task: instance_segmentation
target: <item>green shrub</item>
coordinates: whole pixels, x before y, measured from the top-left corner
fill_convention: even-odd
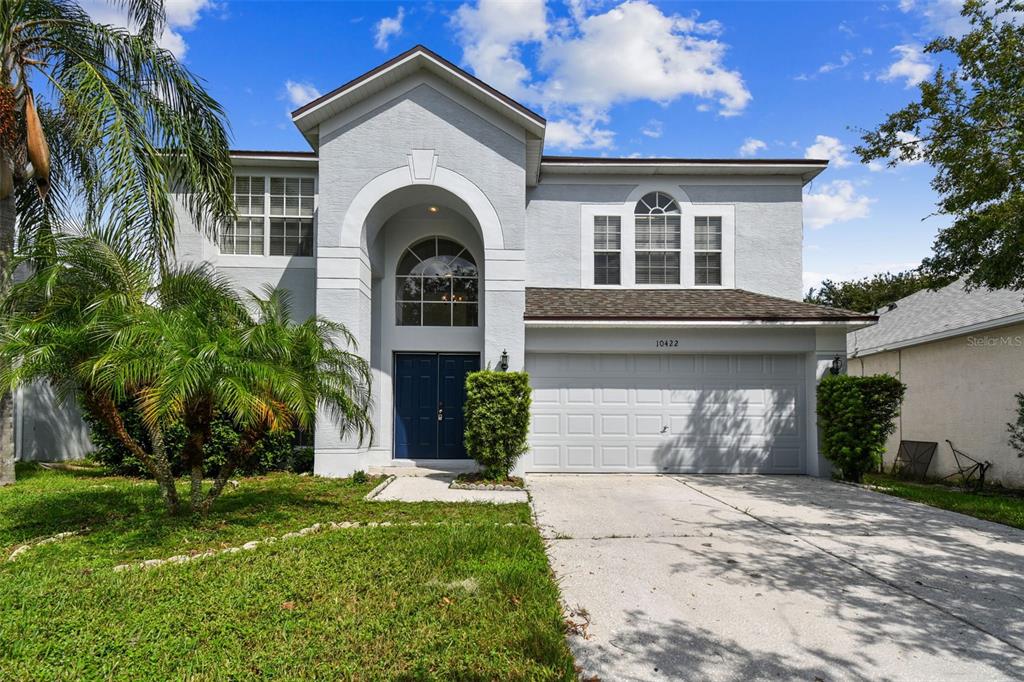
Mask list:
[[[468,454],[480,464],[489,478],[506,478],[520,456],[526,452],[530,414],[531,394],[528,375],[524,372],[501,372],[485,370],[469,374],[466,379],[467,399],[465,405],[465,444]]]
[[[238,469],[239,475],[253,475],[284,470],[300,473],[312,470],[312,452],[299,454],[294,446],[295,434],[287,431],[270,432],[256,447],[247,464]],[[95,448],[90,458],[120,475],[138,477],[149,477],[149,472],[104,425],[83,408],[83,417],[90,430],[90,438]],[[239,435],[229,420],[217,416],[212,423],[210,440],[205,444],[204,472],[206,476],[214,476],[238,442]],[[165,428],[164,439],[173,475],[181,476],[187,473],[180,454],[188,434],[184,424],[176,422]],[[121,413],[128,431],[147,451],[152,447],[137,410],[123,407]]]
[[[1018,457],[1024,457],[1024,392],[1015,394],[1015,398],[1017,402],[1017,418],[1015,422],[1007,423],[1007,430],[1010,435],[1007,443],[1018,452]]]
[[[831,375],[824,378],[819,385],[817,393],[819,425],[821,429],[821,448],[824,456],[838,468],[842,478],[849,481],[860,482],[864,473],[878,468],[881,464],[887,436],[895,430],[894,418],[898,416],[906,385],[891,375],[863,376]]]

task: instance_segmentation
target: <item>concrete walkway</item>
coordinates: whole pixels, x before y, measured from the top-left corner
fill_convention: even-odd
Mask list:
[[[455,474],[432,473],[427,475],[398,476],[373,499],[377,501],[389,501],[422,502],[426,501],[451,502],[520,503],[529,501],[526,491],[496,491],[452,489],[447,486],[455,479]]]
[[[1024,680],[1024,532],[904,501],[856,487],[803,477],[733,476],[531,476],[527,479],[535,509],[565,602],[588,637],[569,637],[583,674],[606,680],[743,680],[762,679],[837,680]]]

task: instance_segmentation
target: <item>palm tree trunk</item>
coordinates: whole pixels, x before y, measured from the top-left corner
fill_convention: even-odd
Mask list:
[[[250,428],[243,433],[239,442],[222,466],[207,495],[199,507],[193,506],[194,511],[199,511],[204,514],[208,513],[216,499],[221,493],[226,484],[239,465],[245,462],[251,456],[257,445],[267,434],[267,429],[261,426],[254,428]]]
[[[4,391],[0,398],[0,486],[9,485],[15,483],[15,462],[14,405],[11,393]],[[13,273],[9,272],[11,265],[15,241],[16,215],[13,195],[0,200],[0,296],[7,292]]]

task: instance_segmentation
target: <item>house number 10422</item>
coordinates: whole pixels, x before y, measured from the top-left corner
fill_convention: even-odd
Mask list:
[[[677,347],[679,346],[679,339],[658,339],[656,342],[656,347],[660,348]]]

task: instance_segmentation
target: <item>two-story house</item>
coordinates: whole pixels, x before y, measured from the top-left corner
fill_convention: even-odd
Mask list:
[[[423,47],[416,47],[298,109],[291,118],[311,145],[311,153],[236,151],[235,192],[241,217],[211,241],[182,219],[178,255],[211,262],[240,286],[256,290],[266,282],[291,289],[298,316],[315,313],[347,324],[373,369],[375,438],[361,445],[343,440],[327,414],[317,420],[315,472],[331,476],[393,463],[462,461],[464,374],[482,367],[527,370],[534,388],[530,449],[519,466],[523,472],[709,472],[824,473],[815,426],[815,383],[837,357],[846,358],[846,332],[873,320],[869,316],[800,303],[802,283],[802,187],[827,167],[823,160],[581,158],[544,156],[545,119]]]

